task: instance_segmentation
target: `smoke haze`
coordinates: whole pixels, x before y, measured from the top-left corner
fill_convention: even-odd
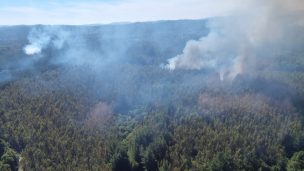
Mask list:
[[[254,72],[263,60],[273,58],[278,54],[302,48],[298,46],[303,42],[303,9],[304,5],[302,1],[298,0],[273,0],[269,1],[247,1],[248,4],[251,4],[249,10],[242,10],[235,12],[233,16],[209,20],[208,26],[210,30],[209,35],[198,40],[190,40],[186,45],[182,54],[176,56],[168,60],[166,67],[171,70],[179,69],[196,70],[206,68],[214,68],[219,74],[221,80],[235,78],[236,76],[245,72]],[[268,60],[269,64],[271,64],[271,60]]]
[[[60,27],[58,26],[49,26],[45,27],[41,26],[33,29],[31,31],[28,36],[28,38],[29,44],[24,47],[24,53],[28,55],[36,55],[40,54],[43,50],[49,47],[50,45],[58,49],[62,48],[64,43],[68,38],[69,37],[69,33]]]
[[[250,2],[251,10],[243,10],[235,12],[233,16],[217,17],[206,20],[157,22],[124,24],[79,26],[34,26],[30,28],[26,41],[21,48],[22,53],[17,60],[18,74],[9,67],[5,67],[0,74],[6,76],[3,82],[16,78],[24,71],[30,70],[30,75],[39,75],[49,69],[57,68],[60,72],[53,80],[39,79],[31,82],[39,82],[49,90],[57,90],[63,87],[68,88],[79,85],[78,81],[88,86],[93,95],[101,99],[106,99],[109,105],[114,101],[120,105],[113,107],[125,109],[139,105],[154,103],[164,104],[178,101],[180,92],[186,91],[187,97],[196,97],[205,86],[223,85],[220,80],[232,80],[241,74],[246,75],[261,70],[270,69],[275,58],[280,54],[285,54],[291,51],[302,49],[303,35],[303,25],[301,4],[291,5],[284,1],[257,2]],[[31,91],[35,85],[27,84]],[[161,65],[168,60],[168,65]]]

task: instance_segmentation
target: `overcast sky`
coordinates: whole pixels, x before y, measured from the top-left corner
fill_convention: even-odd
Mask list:
[[[199,19],[216,16],[228,15],[234,11],[240,9],[243,5],[241,0],[0,0],[0,25],[14,25],[25,24],[29,25],[34,24],[67,24],[71,25],[92,24],[103,24],[121,22],[154,21],[159,20],[195,19]]]

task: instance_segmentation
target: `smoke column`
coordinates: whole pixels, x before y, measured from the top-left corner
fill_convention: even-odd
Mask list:
[[[255,1],[243,1],[250,4],[249,8],[234,12],[233,16],[210,19],[208,25],[210,31],[208,35],[197,40],[191,40],[187,42],[182,54],[176,56],[170,59],[165,67],[170,70],[181,69],[195,70],[204,69],[215,69],[219,74],[221,80],[227,79],[228,80],[234,79],[239,74],[254,72],[263,59],[273,59],[278,54],[284,51],[291,51],[297,48],[302,48],[303,43],[304,17],[304,1],[298,0],[272,0],[266,1],[259,0]]]
[[[57,49],[61,49],[69,36],[69,33],[65,31],[59,25],[58,27],[54,26],[44,26],[42,27],[38,27],[33,29],[28,36],[28,38],[29,44],[24,47],[23,49],[25,54],[30,55],[37,55],[39,54],[45,49],[51,45],[55,47]]]

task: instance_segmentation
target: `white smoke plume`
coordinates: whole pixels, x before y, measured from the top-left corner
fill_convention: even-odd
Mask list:
[[[63,46],[65,41],[69,35],[69,33],[58,27],[54,26],[44,26],[42,27],[38,27],[32,30],[29,35],[28,38],[29,44],[24,47],[23,49],[25,54],[30,55],[37,55],[39,54],[45,49],[51,45],[60,50]]]
[[[24,52],[28,55],[33,55],[41,53],[41,47],[36,45],[31,44],[24,47]]]
[[[191,40],[187,42],[182,54],[176,56],[168,60],[168,64],[164,67],[171,70],[180,69],[198,70],[207,68],[214,69],[219,73],[221,80],[228,79],[233,79],[239,74],[254,71],[258,64],[266,58],[273,58],[282,51],[291,50],[296,47],[303,45],[304,22],[304,1],[300,0],[274,0],[264,1],[260,0],[254,1],[248,0],[243,2],[250,4],[250,8],[237,11],[230,17],[225,17],[209,20],[208,26],[211,32],[208,35],[197,40]]]

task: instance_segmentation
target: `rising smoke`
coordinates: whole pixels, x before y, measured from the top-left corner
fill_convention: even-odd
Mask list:
[[[126,109],[130,106],[157,102],[163,104],[172,102],[176,103],[180,98],[181,91],[189,97],[195,97],[205,86],[222,85],[216,74],[202,71],[171,72],[158,68],[159,64],[173,56],[165,67],[171,70],[181,69],[192,70],[209,69],[218,73],[220,80],[232,80],[238,75],[257,71],[261,66],[269,67],[275,57],[283,51],[291,51],[295,48],[301,49],[303,44],[303,13],[302,9],[303,5],[297,0],[290,4],[285,1],[271,1],[265,2],[258,1],[249,6],[253,9],[238,12],[231,16],[208,19],[208,29],[205,29],[205,21],[200,21],[195,25],[196,21],[181,21],[180,25],[174,26],[179,22],[174,20],[173,24],[152,23],[135,24],[116,26],[80,26],[76,27],[54,26],[35,26],[28,36],[28,43],[24,48],[24,52],[34,57],[25,60],[32,60],[40,66],[46,66],[55,64],[64,68],[69,68],[60,73],[53,82],[40,79],[43,85],[49,89],[53,90],[58,79],[59,88],[77,86],[80,77],[84,85],[89,85],[93,93],[100,99],[111,99],[107,102],[118,101],[118,109]],[[182,54],[176,56],[183,48],[184,44],[186,44]],[[8,72],[3,72],[6,76]],[[77,67],[73,68],[76,63]],[[300,3],[295,5],[292,3]]]
[[[58,49],[60,49],[63,47],[64,43],[68,38],[70,34],[59,26],[48,26],[46,27],[36,27],[32,30],[28,36],[28,38],[29,44],[24,47],[24,53],[28,55],[36,55],[40,54],[43,50],[49,47],[50,45]]]
[[[303,26],[304,16],[304,2],[300,0],[277,0],[263,1],[260,0],[256,1],[250,1],[250,9],[242,10],[234,13],[233,17],[226,17],[210,20],[208,24],[210,31],[209,35],[198,40],[190,40],[186,45],[182,54],[176,56],[168,60],[168,64],[164,67],[171,70],[180,69],[196,70],[210,68],[216,70],[219,74],[221,80],[227,79],[228,80],[234,79],[239,74],[254,72],[259,67],[260,63],[266,59],[271,65],[271,60],[284,51],[291,51],[297,48],[303,48],[299,46],[303,40],[304,24]],[[267,66],[269,64],[263,64]]]

